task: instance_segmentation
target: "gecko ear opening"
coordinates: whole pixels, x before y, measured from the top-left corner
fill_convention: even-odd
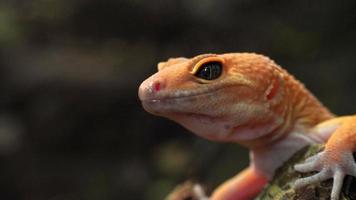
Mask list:
[[[267,100],[271,100],[272,99],[276,96],[280,86],[280,80],[278,78],[274,78],[271,84],[267,90],[267,92],[266,96]]]

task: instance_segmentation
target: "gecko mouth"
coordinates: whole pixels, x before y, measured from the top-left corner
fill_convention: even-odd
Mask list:
[[[214,89],[214,90],[195,92],[191,93],[185,92],[181,92],[181,94],[177,93],[174,95],[162,95],[159,97],[147,99],[141,99],[142,104],[146,111],[156,115],[169,115],[190,116],[198,118],[206,118],[210,117],[210,115],[198,112],[197,109],[199,103],[201,99],[205,99],[211,97],[217,97],[216,93],[223,88]]]
[[[215,92],[223,88],[224,87],[220,87],[218,88],[209,88],[197,90],[179,90],[170,93],[166,92],[156,96],[156,97],[149,98],[145,99],[141,99],[142,102],[157,102],[172,101],[189,98],[195,98],[193,97],[204,95]]]
[[[150,99],[145,100],[141,100],[143,107],[149,112],[153,114],[157,114],[159,115],[164,113],[177,114],[184,114],[182,113],[188,114],[188,112],[184,112],[185,109],[186,111],[187,106],[192,107],[197,100],[198,98],[196,97],[201,96],[206,96],[210,94],[211,93],[201,93],[203,94],[198,94],[186,96],[174,97],[169,97]]]
[[[156,98],[155,98],[140,100],[144,103],[148,102],[151,103],[163,103],[176,101],[188,99],[195,98],[195,97],[207,95],[213,92],[218,91],[216,90],[212,91],[208,91],[208,92],[197,93],[193,94],[172,96],[172,95],[163,96]]]
[[[214,95],[220,90],[232,87],[237,86],[236,84],[228,84],[220,85],[221,84],[218,85],[202,88],[198,90],[183,90],[171,91],[165,92],[155,97],[147,98],[140,98],[141,102],[144,103],[163,103],[171,101],[177,101],[181,100],[192,99],[196,97],[199,97],[207,95]],[[238,85],[241,86],[247,86],[248,88],[248,85]]]

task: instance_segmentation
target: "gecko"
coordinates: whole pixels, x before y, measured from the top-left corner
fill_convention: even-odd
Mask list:
[[[352,155],[356,150],[356,115],[337,117],[326,108],[303,84],[268,57],[260,54],[252,53],[227,53],[225,54],[204,54],[189,58],[180,57],[168,59],[167,61],[158,63],[158,72],[143,81],[139,87],[138,95],[145,110],[152,114],[173,120],[197,135],[209,140],[220,142],[238,143],[250,150],[250,163],[248,167],[216,188],[210,197],[201,198],[212,200],[246,200],[254,198],[272,178],[278,168],[296,152],[307,145],[315,143],[325,144],[324,150],[316,155],[307,159],[304,163],[295,164],[294,169],[302,173],[316,171],[314,175],[298,179],[294,184],[295,189],[333,178],[333,185],[331,195],[331,200],[338,200],[345,175],[356,176],[356,165]]]

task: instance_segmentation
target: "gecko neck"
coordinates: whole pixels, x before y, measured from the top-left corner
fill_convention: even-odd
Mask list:
[[[272,179],[273,176],[276,170],[294,154],[299,150],[307,145],[318,142],[307,135],[294,131],[282,139],[277,141],[273,145],[265,146],[260,148],[252,149],[250,152],[250,165],[255,168],[255,170],[268,179]]]
[[[250,135],[259,133],[262,127],[263,131],[267,131],[262,136],[250,141],[239,141],[240,144],[247,147],[252,150],[256,149],[267,148],[284,139],[289,135],[296,132],[304,134],[316,125],[322,122],[330,119],[335,116],[325,107],[322,104],[316,97],[304,87],[304,85],[297,80],[291,75],[281,68],[276,68],[279,72],[282,78],[281,81],[281,94],[276,96],[275,102],[271,104],[271,115],[274,116],[271,121],[263,122],[264,124],[260,126],[254,125],[252,129],[248,127],[251,133]]]
[[[287,102],[286,102],[290,110],[286,113],[289,113],[289,117],[287,119],[291,125],[293,130],[304,131],[311,128],[320,123],[329,119],[333,118],[334,116],[310,91],[306,89],[304,85],[293,77],[293,76],[289,74],[284,70],[286,74],[284,78],[285,82],[285,92]]]
[[[266,177],[271,179],[276,169],[282,165],[289,158],[296,152],[305,146],[309,144],[318,142],[313,137],[308,135],[308,131],[316,125],[334,117],[334,116],[327,108],[322,105],[322,103],[297,80],[293,76],[288,74],[284,69],[283,71],[283,76],[285,87],[285,92],[282,105],[288,105],[284,110],[283,114],[284,122],[279,130],[277,134],[281,135],[278,139],[260,146],[253,147],[250,154],[251,160],[251,164],[258,171]]]

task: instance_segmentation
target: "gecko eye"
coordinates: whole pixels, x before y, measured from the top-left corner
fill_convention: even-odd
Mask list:
[[[201,78],[206,80],[210,80],[217,79],[222,73],[222,63],[215,61],[211,62],[208,62],[200,66],[196,73],[195,74],[196,77]]]

